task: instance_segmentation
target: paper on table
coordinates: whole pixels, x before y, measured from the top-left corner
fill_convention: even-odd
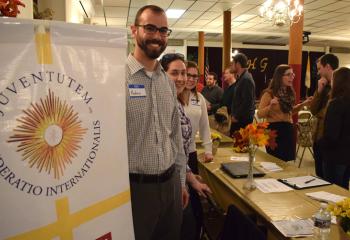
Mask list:
[[[321,186],[330,184],[330,183],[320,178],[312,176],[301,176],[299,177],[294,177],[283,179],[281,179],[281,181],[291,186],[293,186],[298,189],[306,188],[310,187]]]
[[[343,200],[347,197],[338,195],[323,191],[317,191],[319,192],[306,193],[307,196],[316,200],[330,202],[335,203]]]
[[[265,193],[280,192],[284,192],[293,190],[292,188],[280,182],[275,179],[271,178],[266,178],[268,179],[256,179],[254,180],[256,183],[259,190]]]
[[[260,162],[260,164],[263,168],[264,169],[268,171],[275,172],[275,171],[279,171],[284,170],[275,163],[271,162]]]
[[[284,236],[289,237],[298,237],[309,236],[313,235],[313,221],[310,219],[297,219],[295,220],[286,220],[272,221],[272,223]]]
[[[231,156],[230,159],[232,161],[249,161],[249,157],[247,156]]]

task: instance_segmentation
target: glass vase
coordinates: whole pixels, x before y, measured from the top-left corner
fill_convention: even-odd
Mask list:
[[[258,146],[254,144],[250,144],[248,148],[249,164],[248,174],[247,179],[243,186],[244,189],[250,191],[256,189],[256,184],[253,177],[253,168],[256,151],[258,147]]]
[[[212,153],[214,156],[217,152],[218,148],[220,144],[220,140],[213,140],[212,143]]]

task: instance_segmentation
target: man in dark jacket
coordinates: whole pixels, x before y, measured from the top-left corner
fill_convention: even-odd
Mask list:
[[[315,131],[313,137],[314,142],[313,144],[313,148],[315,164],[315,169],[316,175],[322,178],[324,177],[323,172],[323,164],[321,151],[321,147],[319,143],[320,140],[323,136],[324,119],[326,114],[327,109],[327,105],[331,89],[331,83],[333,76],[333,72],[337,69],[339,65],[339,61],[338,57],[333,54],[329,53],[320,57],[317,61],[317,65],[318,73],[321,77],[318,81],[318,86],[315,92],[312,100],[310,106],[311,113],[317,118],[317,123]]]
[[[235,75],[231,67],[229,67],[225,69],[223,79],[228,86],[224,91],[221,104],[220,106],[226,106],[229,116],[231,113],[231,106],[233,101],[233,97],[236,80]]]
[[[238,53],[233,57],[232,66],[231,64],[232,70],[235,74],[237,79],[235,84],[235,88],[233,96],[233,102],[231,106],[231,122],[230,133],[231,135],[236,131],[247,126],[249,124],[253,122],[254,115],[255,111],[255,84],[251,74],[247,71],[247,64],[248,60],[246,56],[242,53]]]

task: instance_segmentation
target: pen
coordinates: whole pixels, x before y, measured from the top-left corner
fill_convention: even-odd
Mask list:
[[[314,178],[309,180],[308,180],[303,183],[306,184],[307,184],[317,179]]]

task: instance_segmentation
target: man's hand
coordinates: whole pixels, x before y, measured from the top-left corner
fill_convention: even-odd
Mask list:
[[[182,187],[182,206],[184,210],[187,206],[189,202],[189,194],[186,188],[187,187]]]
[[[322,77],[322,79],[321,77],[318,81],[318,91],[317,89],[318,93],[321,93],[324,88],[327,84],[327,80],[326,79]]]

